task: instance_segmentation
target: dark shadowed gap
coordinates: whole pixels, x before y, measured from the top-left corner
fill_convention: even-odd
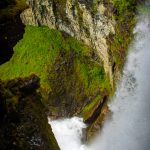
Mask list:
[[[0,64],[2,64],[8,61],[9,61],[13,54],[13,48],[17,43],[20,39],[22,39],[24,33],[24,29],[25,27],[22,23],[19,15],[18,15],[15,17],[10,19],[4,18],[2,19],[4,20],[0,20]]]

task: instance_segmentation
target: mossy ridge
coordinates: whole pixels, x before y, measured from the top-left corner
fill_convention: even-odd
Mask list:
[[[61,48],[63,45],[63,39],[60,32],[59,32],[55,30],[51,30],[50,31],[48,27],[37,27],[27,26],[25,30],[25,33],[23,38],[14,48],[14,54],[10,61],[0,66],[0,71],[1,79],[4,80],[12,79],[18,77],[24,77],[29,75],[33,73],[37,74],[41,79],[41,85],[42,89],[44,87],[47,91],[51,89],[50,88],[47,82],[47,75],[48,77],[47,69],[47,65],[52,63],[58,52]]]
[[[24,38],[14,47],[14,54],[10,61],[0,66],[0,75],[2,80],[6,80],[11,79],[18,77],[24,77],[28,76],[33,73],[39,76],[41,80],[41,92],[46,94],[50,93],[49,99],[56,104],[59,100],[61,105],[65,100],[65,99],[69,97],[69,102],[71,106],[75,102],[74,114],[78,106],[81,109],[83,103],[86,104],[88,100],[92,101],[96,94],[105,91],[109,92],[110,88],[109,78],[106,76],[103,68],[103,64],[98,60],[95,60],[92,56],[93,50],[92,50],[81,42],[77,41],[75,38],[69,37],[64,38],[60,31],[50,29],[47,27],[39,27],[27,26],[25,30]],[[60,109],[55,109],[56,113]]]
[[[56,106],[60,109],[55,109],[55,114],[67,116],[71,116],[76,113],[80,113],[80,112],[89,101],[93,101],[93,99],[97,94],[101,94],[105,91],[109,92],[110,88],[110,85],[108,77],[106,76],[103,68],[102,63],[96,61],[96,60],[92,59],[92,50],[90,50],[87,46],[73,38],[69,38],[65,40],[69,44],[69,48],[68,51],[67,51],[63,49],[60,51],[60,55],[58,55],[52,68],[50,68],[49,75],[49,80],[52,90],[49,97],[50,101],[50,108],[55,108],[52,106]],[[65,112],[61,112],[64,111],[65,109]]]
[[[77,67],[76,71],[79,76],[79,79],[81,83],[82,81],[86,90],[86,93],[90,93],[89,94],[93,93],[94,89],[99,89],[100,91],[104,91],[106,88],[109,92],[110,89],[111,91],[110,86],[109,80],[105,74],[103,67],[100,65],[95,64],[94,62],[91,62],[88,64],[85,63],[91,60],[85,61],[81,60],[77,60],[76,63],[76,67]]]
[[[93,100],[93,101],[85,106],[82,112],[81,111],[81,116],[83,116],[84,120],[87,120],[91,115],[94,111],[94,110],[98,105],[102,98],[103,97],[99,95],[94,99]]]

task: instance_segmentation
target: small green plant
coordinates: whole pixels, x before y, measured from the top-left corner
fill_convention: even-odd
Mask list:
[[[123,16],[124,13],[129,12],[133,12],[135,9],[136,4],[136,0],[113,0],[113,3],[116,8],[118,12],[119,17],[120,16]]]
[[[98,105],[101,100],[101,96],[99,95],[94,99],[93,100],[93,101],[85,106],[82,112],[81,111],[81,116],[85,117],[84,118],[84,120],[88,119]]]
[[[100,0],[95,0],[94,2],[93,0],[92,8],[92,12],[93,14],[97,13],[98,4],[100,3]]]
[[[133,37],[132,31],[133,31],[134,26],[136,22],[135,16],[136,4],[136,0],[113,0],[113,5],[115,9],[115,10],[114,14],[116,23],[115,30],[115,35],[111,36],[113,37],[108,38],[108,44],[112,54],[114,63],[116,68],[120,70],[121,70],[124,62],[126,58],[127,52],[128,47]]]

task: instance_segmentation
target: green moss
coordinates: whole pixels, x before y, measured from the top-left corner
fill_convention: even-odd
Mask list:
[[[90,62],[90,60],[85,60],[81,59],[83,60],[77,60],[76,65],[76,71],[79,76],[78,79],[79,77],[80,83],[81,81],[86,89],[86,93],[90,94],[93,93],[94,89],[99,89],[101,91],[107,90],[108,92],[110,89],[110,83],[108,78],[105,74],[103,67],[100,65],[95,64],[94,62]],[[86,64],[86,61],[91,63],[87,64]]]
[[[37,74],[41,79],[41,86],[47,89],[47,90],[51,90],[47,82],[47,77],[48,75],[47,70],[48,64],[52,64],[55,58],[59,51],[63,46],[63,39],[60,32],[59,32],[55,30],[51,30],[47,27],[37,27],[27,26],[25,30],[25,33],[23,38],[14,48],[14,54],[10,61],[0,66],[0,73],[1,79],[5,80],[12,79],[18,77],[24,77],[29,75],[33,73]]]
[[[81,42],[71,37],[64,37],[59,31],[51,29],[47,27],[40,27],[26,26],[25,33],[23,39],[19,41],[17,45],[14,48],[14,54],[10,61],[0,66],[0,76],[2,80],[7,80],[12,79],[18,77],[24,77],[28,76],[33,73],[40,77],[40,82],[41,86],[40,90],[43,95],[46,99],[50,99],[50,105],[55,114],[66,109],[66,106],[70,106],[67,111],[70,111],[71,105],[75,109],[72,113],[78,109],[80,110],[83,106],[82,104],[86,104],[90,97],[91,102],[97,93],[99,95],[105,91],[110,92],[110,85],[109,80],[104,71],[103,66],[100,60],[93,58],[93,50]],[[57,109],[58,106],[61,109]]]
[[[92,8],[92,12],[93,14],[97,13],[97,9],[100,2],[100,0],[95,0],[94,2],[93,0]]]
[[[120,16],[124,16],[124,14],[129,13],[133,13],[135,10],[137,0],[121,0],[123,1],[117,0],[113,0],[113,3],[115,7],[117,10],[118,14],[116,15]]]
[[[101,90],[105,90],[104,89],[110,90],[110,85],[109,80],[105,73],[103,66],[103,65],[101,62],[93,60],[91,55],[92,51],[87,46],[80,42],[79,42],[73,38],[69,38],[68,42],[70,46],[70,48],[74,50],[75,51],[77,55],[74,64],[75,62],[75,72],[80,76],[78,77],[81,82],[83,82],[83,83],[86,88],[87,93],[93,92],[94,88],[100,88]]]
[[[87,120],[92,114],[97,106],[101,100],[101,96],[99,95],[94,99],[93,100],[93,101],[85,106],[82,112],[81,111],[81,116],[85,119],[83,120]]]
[[[126,59],[127,54],[127,50],[130,43],[133,38],[133,36],[132,32],[136,22],[135,16],[136,6],[136,1],[134,0],[121,0],[123,1],[116,0],[112,0],[114,9],[115,7],[115,12],[113,15],[116,22],[115,29],[115,35],[113,35],[108,38],[108,42],[109,48],[110,49],[113,60],[114,64],[114,70],[113,70],[115,73],[115,69],[120,70],[121,70]]]
[[[77,55],[78,56],[82,56],[80,57],[85,56],[89,57],[91,52],[91,49],[87,46],[81,42],[72,37],[69,37],[67,40],[68,46],[69,44],[70,49],[74,50]]]
[[[105,73],[103,68],[103,64],[98,60],[95,60],[92,56],[93,50],[92,50],[81,42],[76,40],[76,39],[70,37],[66,39],[65,40],[68,46],[65,46],[69,49],[65,50],[61,50],[59,55],[56,58],[52,68],[50,68],[49,73],[49,83],[51,86],[52,91],[51,92],[49,97],[50,101],[50,109],[53,109],[53,106],[57,108],[54,113],[64,115],[64,109],[68,116],[72,115],[77,112],[80,112],[87,103],[92,102],[96,95],[100,95],[106,92],[106,93],[110,91],[110,83],[108,78]]]

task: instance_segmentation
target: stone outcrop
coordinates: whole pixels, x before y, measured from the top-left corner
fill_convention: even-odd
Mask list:
[[[1,150],[12,149],[17,150],[59,150],[59,148],[51,129],[50,125],[48,123],[47,117],[45,113],[45,109],[42,103],[41,102],[41,96],[36,90],[39,86],[39,79],[37,76],[33,75],[28,78],[22,79],[20,78],[8,81],[9,82],[4,82],[0,81],[0,140],[0,146]]]
[[[113,86],[112,64],[110,61],[111,59],[109,53],[109,51],[106,39],[107,38],[109,34],[114,34],[115,32],[114,28],[115,24],[115,21],[105,15],[106,8],[105,7],[103,1],[96,1],[74,0],[61,0],[63,1],[55,0],[28,0],[27,2],[29,6],[29,8],[24,11],[21,15],[21,18],[24,24],[29,25],[45,25],[49,27],[50,28],[55,28],[68,34],[75,37],[79,40],[81,40],[93,49],[95,49],[98,55],[103,61],[105,71],[110,78],[111,83]]]

